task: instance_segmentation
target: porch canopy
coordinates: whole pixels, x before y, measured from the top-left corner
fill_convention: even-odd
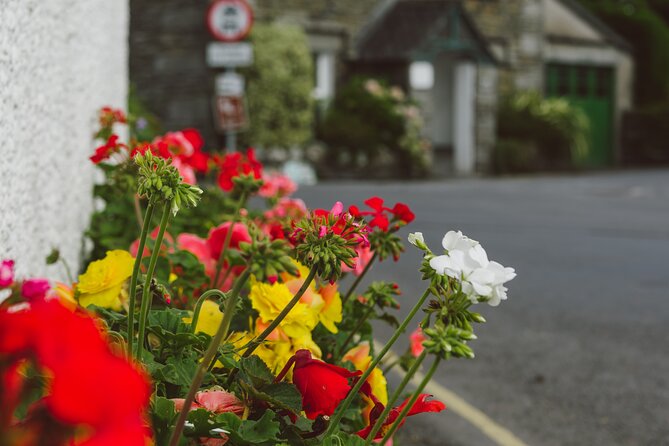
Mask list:
[[[359,41],[357,55],[359,61],[367,63],[396,61],[411,62],[418,61],[433,62],[438,55],[445,52],[467,58],[480,63],[495,63],[494,57],[488,49],[484,39],[458,0],[396,0],[368,29]]]

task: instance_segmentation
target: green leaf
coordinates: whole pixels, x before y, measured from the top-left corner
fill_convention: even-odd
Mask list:
[[[193,427],[188,429],[189,436],[210,436],[210,430],[214,427],[214,423],[210,419],[211,413],[204,409],[197,409],[189,412],[188,417],[188,421],[193,424]]]
[[[152,400],[152,411],[155,417],[159,419],[169,423],[175,415],[175,403],[167,398],[159,397],[154,397]]]
[[[217,425],[223,429],[233,433],[239,432],[242,421],[239,417],[234,414],[230,412],[226,412],[218,415],[215,420]]]
[[[240,369],[246,378],[249,378],[246,381],[258,388],[262,387],[264,385],[272,383],[275,377],[271,371],[261,358],[256,355],[253,355],[247,358],[243,358],[240,362]]]
[[[302,409],[302,398],[300,393],[294,385],[289,383],[282,382],[280,383],[264,385],[260,390],[250,389],[250,390],[257,399],[263,400],[269,403],[276,408],[289,410],[295,413],[299,413]]]
[[[274,420],[275,414],[272,410],[266,410],[260,419],[256,421],[248,420],[244,421],[239,429],[239,436],[245,441],[252,444],[264,443],[270,441],[275,442],[280,431],[280,426],[278,422]]]

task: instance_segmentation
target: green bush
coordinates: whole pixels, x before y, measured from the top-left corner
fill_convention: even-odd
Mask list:
[[[287,148],[303,145],[311,139],[314,113],[313,109],[312,92],[314,87],[312,59],[305,34],[299,27],[269,24],[255,24],[249,40],[254,44],[254,64],[243,71],[247,85],[246,89],[250,121],[250,129],[241,135],[243,144],[269,148]]]
[[[424,175],[428,172],[429,158],[429,143],[421,136],[422,124],[419,108],[397,87],[390,88],[376,80],[359,77],[353,79],[339,91],[327,112],[321,125],[319,136],[327,146],[327,165],[331,167],[344,167],[368,176],[376,174],[414,176]],[[374,170],[374,168],[386,167],[389,158],[393,171]]]
[[[589,148],[588,143],[589,121],[583,110],[571,105],[565,98],[542,98],[537,92],[523,92],[504,98],[501,102],[498,112],[498,143],[494,157],[498,171],[516,171],[561,169],[578,166],[587,156]]]

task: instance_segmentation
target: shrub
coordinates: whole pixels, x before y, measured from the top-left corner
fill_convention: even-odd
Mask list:
[[[522,171],[530,168],[533,163],[536,169],[558,169],[576,166],[586,158],[589,149],[588,142],[589,120],[583,111],[571,105],[565,98],[542,98],[537,92],[523,92],[503,99],[498,112],[498,137],[500,141],[496,149],[495,158],[497,166],[511,167],[515,165]],[[521,148],[511,141],[524,141],[528,146]],[[536,146],[536,155],[532,155],[530,145]],[[504,155],[511,156],[509,160],[500,160]],[[530,160],[536,156],[536,163]]]
[[[421,136],[422,124],[419,107],[397,87],[389,87],[376,80],[358,77],[353,79],[340,90],[326,114],[320,130],[320,137],[328,146],[328,165],[355,169],[359,167],[366,177],[374,167],[382,166],[384,157],[391,158],[391,163],[397,172],[406,176],[418,176],[427,174],[429,162],[429,143]]]
[[[249,130],[241,135],[242,144],[271,148],[288,148],[302,145],[311,139],[314,113],[312,100],[313,82],[313,68],[310,52],[305,34],[300,28],[287,25],[255,24],[250,39],[254,46],[254,64],[243,71],[247,85],[246,89],[250,122]]]

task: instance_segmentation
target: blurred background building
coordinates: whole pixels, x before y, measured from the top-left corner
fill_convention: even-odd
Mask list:
[[[297,110],[311,109],[312,119],[302,116],[284,124],[301,137],[290,139],[254,137],[262,132],[254,127],[254,95],[249,91],[251,128],[243,142],[265,148],[275,146],[308,146],[320,141],[328,152],[325,174],[333,174],[331,167],[368,167],[383,164],[384,156],[414,163],[423,155],[430,174],[438,175],[609,167],[623,163],[656,161],[666,157],[653,143],[643,139],[643,133],[658,133],[656,120],[667,110],[631,112],[635,104],[648,105],[649,99],[635,102],[635,81],[643,82],[635,65],[642,48],[648,48],[648,38],[628,31],[630,21],[643,22],[651,12],[663,24],[660,12],[630,0],[593,2],[588,0],[266,0],[251,1],[258,26],[296,27],[303,32],[310,57],[310,100],[301,102]],[[214,146],[221,141],[214,128],[211,110],[215,71],[205,64],[205,46],[212,40],[203,24],[208,2],[177,0],[131,0],[130,53],[130,80],[139,99],[161,119],[167,129],[197,126]],[[356,76],[368,76],[404,90],[421,109],[421,136],[430,142],[394,148],[387,142],[378,142],[382,149],[360,155],[361,147],[377,143],[363,137],[375,128],[359,128],[332,117],[341,106],[337,99]],[[281,113],[291,113],[290,103],[298,94],[283,96],[290,88],[278,85],[262,93],[287,106]],[[342,127],[360,139],[336,137]],[[277,52],[275,64],[295,63]],[[376,121],[362,103],[353,108],[364,110],[369,121]],[[270,117],[263,122],[263,132],[279,118]],[[248,88],[253,91],[254,75],[249,75]],[[665,104],[668,98],[663,92],[658,100]],[[397,166],[387,174],[398,174]],[[257,54],[262,42],[255,42]],[[300,125],[309,127],[305,135]]]

